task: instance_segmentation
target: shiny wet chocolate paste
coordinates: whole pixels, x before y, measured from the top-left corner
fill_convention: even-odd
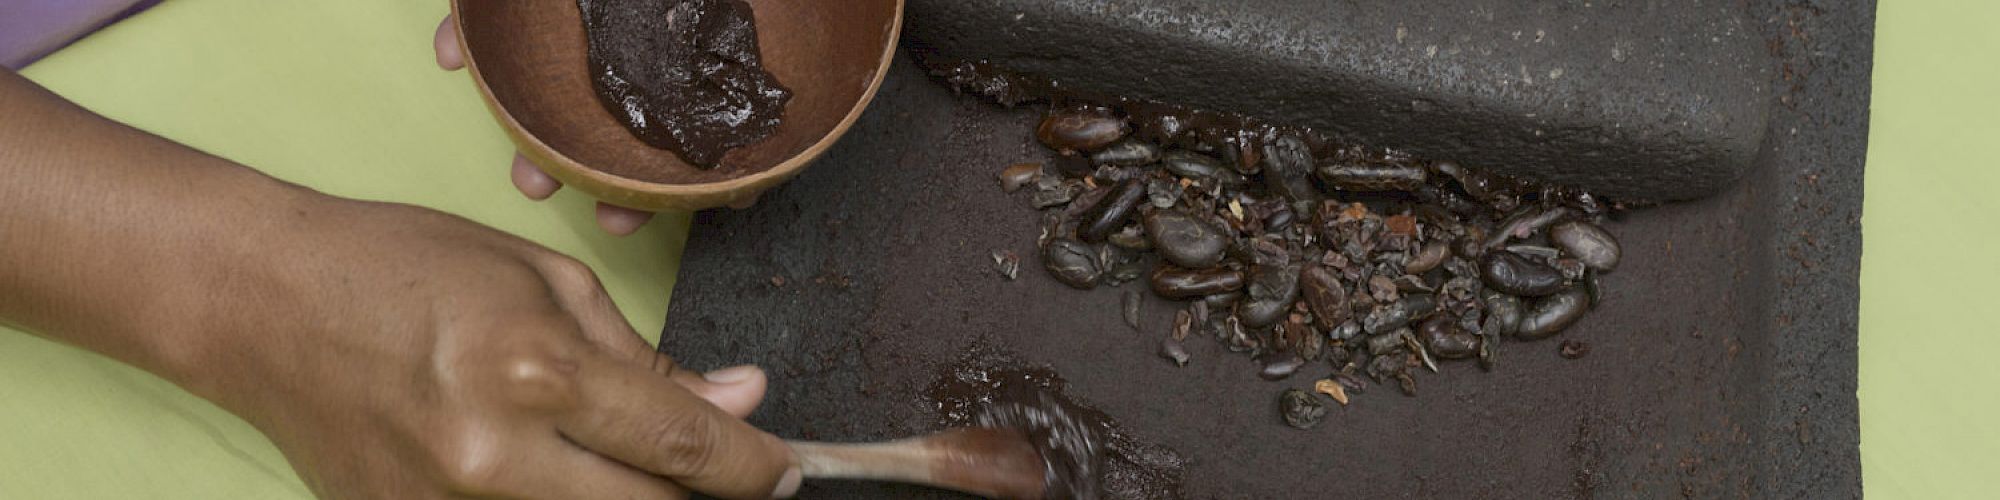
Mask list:
[[[652,146],[673,151],[689,163],[704,169],[717,166],[727,151],[765,139],[779,126],[790,92],[763,68],[751,7],[743,0],[578,0],[588,43],[588,59],[599,101],[637,137]]]
[[[1187,461],[1170,449],[1134,438],[1105,413],[1072,399],[1064,393],[1065,381],[1052,370],[973,356],[948,367],[925,393],[943,428],[973,426],[1019,430],[1025,433],[1044,461],[1045,498],[1073,500],[1183,499],[1182,487]]]

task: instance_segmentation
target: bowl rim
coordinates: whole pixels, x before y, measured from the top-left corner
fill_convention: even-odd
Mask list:
[[[537,167],[565,184],[581,188],[610,203],[627,202],[631,208],[703,208],[699,207],[676,207],[679,203],[648,202],[643,197],[688,198],[734,193],[774,184],[795,174],[822,155],[847,132],[871,104],[885,79],[899,43],[905,5],[905,0],[894,0],[894,11],[875,71],[861,97],[841,120],[817,141],[789,159],[759,172],[721,181],[689,184],[675,184],[646,181],[611,174],[582,164],[542,141],[526,130],[507,108],[500,103],[487,83],[465,33],[465,21],[460,6],[465,0],[451,0],[451,13],[466,66],[482,99],[523,156],[528,157]],[[758,190],[746,194],[754,200]],[[707,203],[712,207],[723,203]]]

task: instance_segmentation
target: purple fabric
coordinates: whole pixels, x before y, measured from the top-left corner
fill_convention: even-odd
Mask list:
[[[19,69],[101,28],[159,3],[162,0],[0,0],[0,64],[11,69]]]

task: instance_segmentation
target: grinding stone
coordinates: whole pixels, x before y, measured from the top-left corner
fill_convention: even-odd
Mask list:
[[[1316,362],[1283,383],[1260,380],[1254,363],[1208,339],[1188,339],[1192,361],[1183,368],[1154,355],[1179,304],[1147,297],[1138,333],[1123,324],[1119,290],[1076,291],[1053,281],[1032,254],[1039,218],[1023,198],[1000,191],[993,175],[1015,162],[1047,162],[1051,155],[1032,138],[1036,109],[1007,110],[951,94],[902,57],[892,68],[874,105],[821,161],[747,210],[709,210],[694,218],[660,348],[692,370],[756,363],[770,372],[770,391],[750,422],[786,438],[850,441],[884,440],[928,433],[940,424],[925,388],[971,347],[985,345],[1058,372],[1069,381],[1068,394],[1104,411],[1140,439],[1188,457],[1187,498],[1856,498],[1861,492],[1856,389],[1856,317],[1863,171],[1869,116],[1874,3],[1749,0],[1754,35],[1779,55],[1770,65],[1790,75],[1745,178],[1704,199],[1637,210],[1607,225],[1627,251],[1597,310],[1556,340],[1502,343],[1496,370],[1482,373],[1474,362],[1445,362],[1442,374],[1419,373],[1416,398],[1376,385],[1309,432],[1286,427],[1274,411],[1282,389],[1309,386],[1332,369]],[[965,498],[933,489],[873,483],[808,481],[801,498]],[[1019,280],[1006,280],[992,270],[993,249],[1022,254]],[[1575,361],[1558,356],[1561,339],[1588,342],[1590,353]]]
[[[1760,29],[1740,2],[1540,2],[1513,0],[1411,0],[1392,3],[1312,0],[909,0],[904,38],[921,57],[940,60],[987,60],[1004,69],[1053,78],[1075,88],[1240,113],[1282,124],[1313,127],[1368,144],[1407,149],[1418,154],[1574,186],[1626,201],[1684,200],[1715,194],[1743,175],[1763,139],[1772,96],[1773,60]]]

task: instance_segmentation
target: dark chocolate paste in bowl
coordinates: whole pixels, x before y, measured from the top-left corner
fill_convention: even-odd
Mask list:
[[[601,103],[637,137],[652,146],[673,151],[689,163],[704,169],[715,167],[727,151],[768,138],[778,126],[791,93],[763,68],[751,7],[743,0],[577,0],[587,33],[589,65]]]

